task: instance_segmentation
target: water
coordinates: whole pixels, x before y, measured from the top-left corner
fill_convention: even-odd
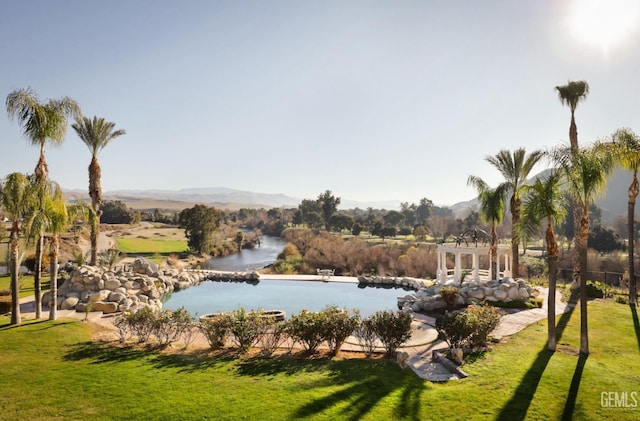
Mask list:
[[[273,263],[286,244],[286,242],[279,237],[263,236],[261,239],[261,246],[254,249],[245,249],[238,253],[222,257],[213,258],[205,262],[201,265],[203,269],[210,269],[228,271],[248,271],[261,269]]]
[[[398,310],[397,298],[410,293],[400,288],[390,288],[360,287],[358,283],[280,280],[262,280],[256,285],[238,282],[228,282],[206,281],[197,286],[172,294],[163,307],[174,310],[183,307],[194,316],[217,312],[228,312],[242,307],[246,309],[283,310],[287,313],[287,317],[304,309],[311,311],[319,311],[328,305],[335,305],[341,308],[359,309],[362,317],[366,317],[380,310]]]

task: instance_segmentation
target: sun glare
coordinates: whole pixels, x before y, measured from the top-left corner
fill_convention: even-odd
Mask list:
[[[611,47],[623,42],[637,27],[640,10],[640,0],[574,0],[570,14],[570,24],[573,34],[578,38],[590,44],[602,48],[606,53]]]

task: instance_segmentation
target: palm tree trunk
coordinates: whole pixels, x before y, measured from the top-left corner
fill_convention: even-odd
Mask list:
[[[571,288],[574,289],[580,285],[581,275],[582,270],[587,270],[581,267],[581,255],[582,251],[581,240],[581,225],[580,221],[582,220],[583,216],[582,208],[578,199],[574,196],[573,201],[574,233],[573,238],[574,248],[572,281]],[[585,255],[586,253],[586,241],[585,243]],[[587,238],[588,240],[588,233]]]
[[[101,169],[97,159],[96,155],[93,155],[92,160],[89,166],[89,193],[92,203],[92,207],[95,213],[97,221],[91,226],[91,256],[89,264],[93,266],[97,266],[97,240],[99,232],[99,228],[100,218],[102,213],[101,208],[102,195],[101,186]]]
[[[573,201],[574,233],[574,252],[572,282],[571,288],[577,288],[580,282],[581,276],[581,269],[585,271],[585,268],[581,268],[580,263],[580,255],[581,251],[580,244],[580,222],[582,218],[582,213],[580,203],[578,199],[574,196]],[[577,130],[574,113],[575,109],[571,107],[571,118],[569,134],[570,142],[570,146],[572,153],[578,152],[579,147],[578,143]]]
[[[58,266],[59,240],[57,235],[54,235],[52,239],[50,251],[50,271],[51,285],[50,289],[51,293],[50,304],[49,306],[50,310],[49,316],[49,320],[57,320],[57,288]]]
[[[42,261],[44,238],[42,235],[39,235],[36,243],[35,256],[34,286],[35,310],[35,318],[39,320],[42,316],[41,282],[42,272]]]
[[[581,219],[580,242],[580,261],[582,270],[580,280],[580,309],[581,313],[580,328],[580,354],[584,356],[589,355],[588,330],[587,305],[587,273],[586,269],[587,265],[587,244],[589,232],[589,221],[587,209],[582,209],[585,216]]]
[[[497,234],[495,221],[493,221],[491,228],[491,246],[490,244],[491,263],[490,280],[498,280],[497,265]]]
[[[550,218],[548,218],[548,223],[546,233],[549,279],[548,302],[547,316],[548,318],[548,350],[552,351],[556,351],[556,315],[555,311],[556,299],[556,284],[558,253],[559,255],[558,248]]]
[[[19,246],[17,221],[14,221],[10,235],[11,267],[11,288],[12,302],[11,325],[17,325],[21,324],[21,319],[19,299]]]
[[[577,127],[575,121],[574,113],[574,109],[571,109],[571,118],[569,135],[570,141],[570,146],[572,151],[577,151],[579,146],[578,143],[577,131]]]
[[[635,238],[635,225],[634,221],[635,213],[635,202],[640,190],[639,182],[637,176],[637,170],[635,170],[633,176],[633,180],[629,188],[628,203],[628,259],[629,281],[629,304],[636,305],[637,290],[637,286],[635,272],[635,258],[634,254]]]
[[[519,222],[520,218],[520,209],[521,201],[513,195],[510,201],[512,220],[512,278],[519,278],[519,245],[520,241],[519,236],[517,232],[517,226]]]
[[[45,144],[43,141],[40,145],[40,156],[37,164],[34,171],[37,180],[39,181],[48,179],[48,166],[45,159],[45,154],[44,150]]]

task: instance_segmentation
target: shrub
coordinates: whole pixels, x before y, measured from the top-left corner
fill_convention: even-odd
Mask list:
[[[273,319],[267,319],[267,322],[262,327],[262,332],[258,340],[263,351],[265,354],[269,355],[273,354],[283,343],[287,332],[287,324],[273,321]]]
[[[371,318],[374,331],[380,341],[385,349],[386,355],[390,356],[394,355],[398,347],[405,342],[411,337],[411,324],[412,318],[410,314],[402,312],[386,311],[377,311]]]
[[[123,313],[114,320],[114,325],[116,328],[116,332],[119,338],[121,343],[126,343],[128,339],[132,334],[132,330],[125,313]],[[89,305],[86,306],[89,308]]]
[[[465,311],[467,314],[467,318],[474,328],[469,340],[469,344],[472,349],[486,347],[488,335],[492,332],[499,323],[502,313],[499,309],[485,305],[474,305],[469,307]]]
[[[360,319],[358,310],[355,310],[351,313],[345,309],[340,309],[335,306],[328,306],[320,312],[320,316],[323,320],[325,331],[324,335],[330,351],[333,355],[337,354],[347,337],[353,333],[359,324]]]
[[[139,343],[147,342],[153,332],[155,327],[154,324],[155,318],[154,311],[149,307],[145,307],[135,312],[125,314],[124,318],[126,323],[128,323],[132,334],[137,337]]]
[[[466,344],[467,338],[471,335],[473,327],[467,322],[466,314],[463,312],[461,313],[446,313],[436,319],[436,329],[439,335],[439,339],[443,340],[448,343],[449,349],[457,348],[461,348]]]
[[[500,320],[501,312],[499,309],[485,304],[486,305],[473,305],[468,307],[465,311],[458,313],[448,313],[437,318],[436,321],[436,328],[439,334],[439,338],[447,342],[450,349],[457,348],[465,348],[476,349],[486,347],[488,335],[496,327]]]
[[[440,294],[443,300],[446,304],[448,310],[452,310],[454,309],[459,290],[457,287],[444,287],[440,289]]]
[[[227,315],[221,314],[214,317],[209,317],[201,320],[197,325],[198,329],[203,333],[212,349],[217,349],[223,347],[230,332],[231,324],[231,318]]]
[[[370,318],[362,320],[358,327],[355,329],[354,333],[359,342],[361,349],[365,353],[367,357],[371,357],[375,350],[378,337],[375,331],[374,321]]]
[[[185,308],[181,308],[172,313],[172,320],[175,324],[178,337],[182,337],[186,348],[188,347],[192,340],[195,332],[194,328],[196,324],[194,319],[189,312],[184,309]]]
[[[302,344],[306,351],[310,353],[314,353],[318,347],[325,339],[325,327],[322,319],[318,313],[310,312],[305,309],[296,314],[294,314],[288,322],[287,330],[290,336],[296,341]]]
[[[265,319],[260,316],[260,312],[251,311],[247,312],[244,308],[240,308],[230,313],[230,332],[234,341],[240,348],[243,352],[249,350],[254,343],[259,337],[262,332],[262,328],[266,323]]]
[[[184,334],[186,334],[185,342],[187,347],[192,337],[193,318],[183,307],[175,311],[169,310],[165,310],[156,314],[153,323],[154,327],[153,332],[161,346],[166,346],[176,341]]]

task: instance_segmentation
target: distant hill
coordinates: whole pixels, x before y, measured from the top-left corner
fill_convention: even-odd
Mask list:
[[[153,209],[170,210],[174,211],[183,209],[199,203],[214,206],[218,208],[235,210],[242,207],[261,208],[287,207],[294,208],[300,204],[302,199],[289,196],[279,193],[274,194],[252,192],[220,187],[212,187],[210,188],[192,188],[177,190],[123,190],[107,191],[103,193],[104,200],[120,200],[132,208],[140,210]],[[398,210],[400,206],[400,200],[388,200],[367,202],[357,201],[342,198],[339,208],[344,209],[360,208],[364,209],[371,207],[377,209]],[[77,190],[65,190],[65,195],[69,201],[80,200],[89,201],[89,196],[85,191]]]

